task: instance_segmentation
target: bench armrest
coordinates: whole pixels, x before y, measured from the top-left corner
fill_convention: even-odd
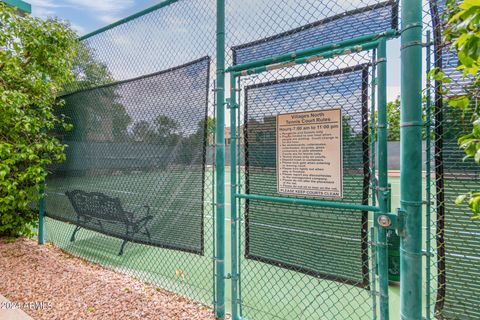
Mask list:
[[[130,211],[124,211],[126,215],[127,214],[129,216],[128,221],[131,224],[138,224],[154,218],[155,217],[151,214],[150,213],[150,206],[146,205],[142,206],[137,206],[146,208],[146,213],[144,214],[140,214],[138,211],[128,212]],[[141,216],[142,218],[135,220],[135,217]],[[141,210],[142,212],[143,213],[144,210]],[[133,213],[136,212],[137,214]]]
[[[147,209],[146,216],[151,216],[152,218],[154,217],[150,215],[150,207],[151,206],[147,205],[142,206]]]
[[[149,220],[153,219],[153,216],[151,215],[147,215],[138,220],[134,221],[135,224],[137,224],[148,221]]]

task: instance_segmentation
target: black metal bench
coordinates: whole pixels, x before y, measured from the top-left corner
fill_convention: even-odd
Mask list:
[[[98,192],[92,192],[90,193],[79,190],[73,190],[65,193],[77,214],[77,222],[76,227],[71,237],[70,241],[75,241],[75,235],[83,226],[88,228],[88,224],[97,223],[101,230],[104,230],[103,223],[123,224],[125,228],[124,240],[119,251],[118,255],[122,255],[127,242],[132,240],[134,235],[140,233],[146,235],[150,241],[150,234],[146,224],[154,217],[150,213],[150,207],[145,205],[146,213],[141,219],[136,219],[133,213],[124,210],[122,206],[119,198],[114,198]],[[103,232],[107,234],[108,232]]]

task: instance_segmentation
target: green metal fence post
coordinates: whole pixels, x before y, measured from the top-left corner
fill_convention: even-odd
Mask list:
[[[423,125],[422,116],[422,98],[421,94],[422,86],[422,0],[403,0],[401,8],[402,24],[401,47],[401,122],[400,126],[401,138],[401,168],[400,189],[402,226],[400,234],[401,238],[401,274],[400,297],[400,319],[417,320],[422,319],[422,129]]]
[[[426,94],[426,125],[425,123],[426,131],[426,184],[425,189],[427,202],[426,207],[426,272],[426,320],[431,320],[431,308],[430,306],[431,302],[430,291],[431,281],[430,277],[431,273],[431,219],[431,172],[430,174],[431,166],[431,95],[430,80],[427,78],[431,68],[431,34],[429,29],[426,35],[427,50],[426,53],[427,57],[426,62],[427,63],[426,70],[427,77]]]
[[[45,242],[45,184],[43,183],[41,187],[40,192],[41,197],[39,201],[39,211],[38,230],[38,244],[43,245]]]
[[[232,319],[236,320],[240,319],[238,313],[238,271],[237,260],[238,262],[237,251],[237,199],[235,196],[237,183],[236,160],[236,152],[237,154],[236,145],[236,125],[237,127],[236,118],[237,107],[236,94],[236,77],[232,75],[230,77],[230,85],[231,89],[230,100],[230,155],[231,197],[230,199],[231,207],[231,276],[232,282],[231,287],[232,311]]]
[[[376,182],[376,135],[376,96],[376,89],[377,85],[375,77],[376,73],[377,49],[374,49],[372,55],[372,74],[374,78],[371,82],[371,106],[370,115],[372,120],[370,122],[370,163],[370,179],[371,199],[371,205],[375,206],[377,205],[376,192],[377,183]],[[372,246],[371,250],[372,260],[371,292],[372,302],[372,320],[377,320],[377,297],[375,293],[377,292],[377,263],[375,246]],[[376,231],[373,226],[370,230],[370,239],[376,239]]]
[[[377,106],[378,110],[378,122],[377,126],[378,144],[378,196],[380,212],[377,216],[388,213],[388,203],[389,199],[388,192],[388,168],[387,145],[387,79],[386,75],[387,71],[386,58],[386,39],[384,38],[379,41],[377,60],[378,96]],[[378,260],[378,267],[380,294],[380,319],[385,320],[389,320],[388,281],[388,253],[386,228],[379,226],[377,233],[377,240],[378,246],[377,250]]]
[[[236,250],[237,258],[237,268],[238,272],[237,289],[238,312],[240,320],[243,313],[242,310],[242,301],[241,264],[241,260],[238,256],[242,249],[242,245],[240,237],[241,233],[240,231],[240,227],[242,223],[243,216],[239,210],[237,218],[237,252]],[[241,125],[241,114],[240,110],[241,100],[241,90],[239,80],[237,77],[237,84],[236,99],[238,107],[237,110],[237,125]],[[242,193],[242,183],[241,178],[242,176],[241,165],[237,165],[237,193]],[[241,150],[242,145],[242,139],[241,128],[239,128],[237,143],[237,150]],[[241,157],[240,152],[237,152],[237,164],[241,164]],[[241,208],[241,199],[236,198],[237,202],[237,208]],[[234,196],[233,194],[230,196]]]
[[[372,292],[371,290],[372,302],[372,320],[376,320],[377,318],[377,299],[376,294],[377,286],[376,279],[378,270],[377,267],[377,260],[376,258],[377,254],[376,250],[376,246],[372,246],[371,248],[372,260],[371,280],[371,284]],[[371,239],[375,239],[375,227],[371,227],[370,230],[370,237]]]
[[[212,196],[212,228],[215,228],[216,224],[216,219],[215,215],[216,209],[216,167],[216,157],[217,156],[213,155],[213,159],[212,182],[212,190],[211,188]],[[212,305],[215,306],[216,304],[216,260],[212,258]],[[214,80],[213,83],[214,96],[213,111],[214,115],[216,115],[217,102],[216,101],[216,80]],[[213,232],[212,241],[212,248],[214,255],[216,252],[216,237],[215,232]],[[213,132],[213,144],[216,140],[216,132]]]
[[[216,191],[217,195],[216,208],[216,237],[217,241],[216,252],[216,295],[215,313],[217,319],[224,319],[225,315],[225,141],[224,137],[225,123],[225,105],[224,101],[225,75],[225,0],[217,0],[217,16],[216,57],[217,69],[216,76],[217,86],[216,99],[217,103],[216,116]]]
[[[45,181],[43,181],[39,192],[41,197],[39,200],[39,205],[38,210],[39,208],[38,229],[38,244],[42,246],[45,242],[45,207],[46,203],[45,194],[45,187],[46,189]],[[42,75],[42,79],[44,82],[48,80],[47,79],[46,74]],[[47,130],[44,127],[43,131]]]

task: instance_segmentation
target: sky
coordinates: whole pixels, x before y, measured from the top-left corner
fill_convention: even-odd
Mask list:
[[[68,20],[79,35],[83,35],[119,20],[160,2],[164,0],[29,0],[28,2],[32,4],[32,14],[38,17],[45,18],[49,16],[57,17],[61,19]],[[389,41],[387,50],[388,54],[388,99],[393,100],[400,94],[400,53],[398,40]],[[241,1],[247,8],[250,0]],[[287,3],[289,0],[282,0]],[[352,0],[352,3],[356,1]]]
[[[43,18],[50,16],[58,17],[70,21],[73,28],[81,35],[95,30],[101,27],[112,23],[122,18],[151,6],[159,2],[158,0],[27,0],[32,6],[32,15]]]

